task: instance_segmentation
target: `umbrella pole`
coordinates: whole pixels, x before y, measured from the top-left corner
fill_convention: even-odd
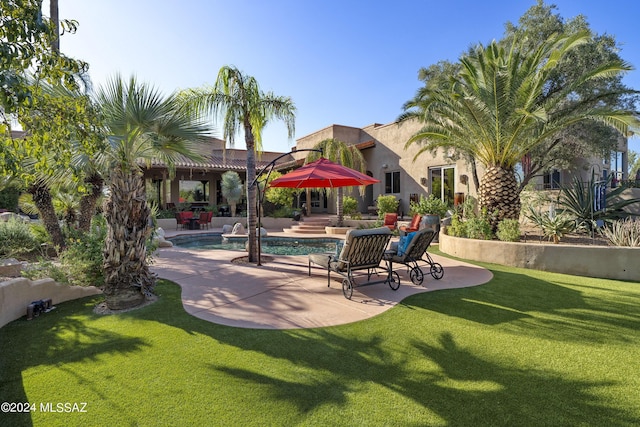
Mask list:
[[[258,219],[257,242],[257,266],[261,266],[261,227],[261,204],[260,187],[261,186],[257,185],[257,215]]]

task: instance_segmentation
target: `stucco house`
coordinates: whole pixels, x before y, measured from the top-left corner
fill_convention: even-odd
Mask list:
[[[396,122],[382,125],[377,123],[361,128],[333,124],[313,133],[297,139],[296,149],[310,148],[324,139],[334,138],[349,144],[354,144],[362,151],[367,163],[367,174],[380,180],[380,183],[368,186],[364,197],[360,197],[356,191],[351,194],[359,200],[359,208],[361,212],[367,212],[368,207],[372,205],[379,194],[396,196],[400,203],[399,212],[408,214],[410,201],[432,194],[451,204],[456,200],[456,194],[477,196],[469,164],[464,159],[454,160],[446,158],[440,150],[434,155],[428,152],[415,158],[419,148],[417,143],[405,148],[406,141],[419,130],[420,124],[416,122],[405,122],[400,125]],[[588,180],[593,169],[597,178],[604,179],[613,172],[618,181],[626,179],[627,161],[627,138],[619,137],[618,148],[611,159],[590,158],[577,160],[575,166],[569,170],[555,171],[536,177],[531,184],[537,189],[553,189],[572,184],[573,177],[577,175],[583,180]],[[331,197],[326,201],[321,193],[311,193],[311,212],[335,213],[335,204]],[[482,176],[483,168],[478,164],[478,175]]]
[[[333,138],[356,146],[363,154],[367,164],[367,174],[381,181],[367,187],[363,196],[354,188],[350,194],[358,200],[360,213],[371,212],[378,195],[394,195],[399,201],[399,214],[409,215],[410,201],[432,194],[453,205],[457,194],[477,196],[470,168],[465,159],[453,160],[445,157],[440,151],[435,154],[424,153],[415,159],[420,147],[416,144],[405,148],[406,141],[420,128],[420,123],[408,121],[401,124],[395,122],[387,124],[375,123],[362,128],[333,124],[298,139],[291,155],[285,156],[277,162],[276,168],[284,172],[302,164],[308,153],[295,151],[311,148],[324,139]],[[196,162],[186,159],[176,164],[176,177],[171,181],[163,164],[154,164],[145,172],[145,176],[153,186],[154,198],[160,200],[162,205],[180,202],[180,189],[195,189],[197,202],[219,205],[224,202],[220,192],[221,174],[228,170],[236,170],[244,182],[246,174],[246,151],[239,149],[223,149],[224,141],[213,137],[209,143],[202,146],[203,162]],[[620,137],[618,143],[618,148],[611,159],[590,158],[577,160],[574,167],[568,170],[556,171],[536,177],[532,183],[535,189],[552,189],[570,185],[575,175],[586,181],[594,170],[597,178],[604,178],[613,173],[618,181],[627,179],[627,139]],[[322,191],[309,191],[302,192],[298,204],[306,203],[309,213],[336,214],[335,195]],[[261,169],[283,153],[273,152],[263,152],[257,162],[257,170]],[[478,164],[478,175],[482,175],[482,167]]]

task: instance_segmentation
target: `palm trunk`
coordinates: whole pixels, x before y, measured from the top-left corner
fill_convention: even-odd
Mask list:
[[[105,285],[103,290],[108,308],[117,310],[134,307],[142,303],[155,284],[155,277],[150,271],[146,261],[146,242],[152,231],[149,224],[150,210],[147,204],[143,177],[139,169],[135,168],[128,170],[117,168],[111,171],[111,194],[105,205],[105,217],[107,224],[107,234],[104,253]]]
[[[255,145],[251,125],[245,121],[245,135],[247,154],[247,170],[246,174],[247,190],[247,223],[248,245],[248,262],[258,262],[256,233],[257,219],[257,195],[256,186],[252,184],[256,176],[255,163]]]
[[[89,233],[92,219],[95,214],[96,207],[98,198],[101,196],[104,183],[104,181],[100,175],[96,173],[88,177],[85,181],[90,187],[89,193],[82,197],[80,201],[79,216],[79,230]]]
[[[497,226],[500,221],[504,219],[519,219],[521,206],[517,180],[513,169],[507,169],[498,165],[494,165],[487,168],[486,172],[482,178],[479,191],[479,203],[481,208],[486,208],[493,231],[497,231]]]
[[[65,246],[64,239],[57,216],[53,207],[51,195],[48,187],[41,182],[36,182],[28,189],[39,212],[40,218],[51,239],[54,246],[59,250],[64,250]]]

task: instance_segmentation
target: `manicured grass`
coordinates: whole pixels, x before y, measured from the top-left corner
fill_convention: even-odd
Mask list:
[[[403,425],[496,426],[637,425],[640,413],[640,284],[575,277],[491,265],[495,278],[483,287],[418,294],[382,315],[355,324],[319,329],[282,331],[248,330],[215,325],[190,316],[182,310],[179,286],[163,281],[158,287],[160,301],[142,309],[113,316],[97,316],[91,311],[98,299],[90,298],[58,305],[57,309],[33,321],[18,320],[0,329],[0,401],[35,403],[37,411],[30,414],[0,414],[0,425],[70,426],[171,425]],[[86,413],[41,413],[40,403],[87,402]]]

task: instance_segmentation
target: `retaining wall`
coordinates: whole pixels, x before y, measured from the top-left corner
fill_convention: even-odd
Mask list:
[[[26,315],[27,306],[33,301],[44,299],[52,299],[53,305],[63,302],[87,296],[99,294],[102,292],[97,288],[93,287],[69,286],[56,283],[53,279],[42,279],[34,281],[21,277],[5,281],[0,283],[0,327],[1,327],[14,320]]]
[[[640,282],[640,248],[534,243],[505,242],[492,240],[481,240],[453,237],[440,232],[439,249],[444,253],[464,259],[497,264],[580,276],[633,281]]]

